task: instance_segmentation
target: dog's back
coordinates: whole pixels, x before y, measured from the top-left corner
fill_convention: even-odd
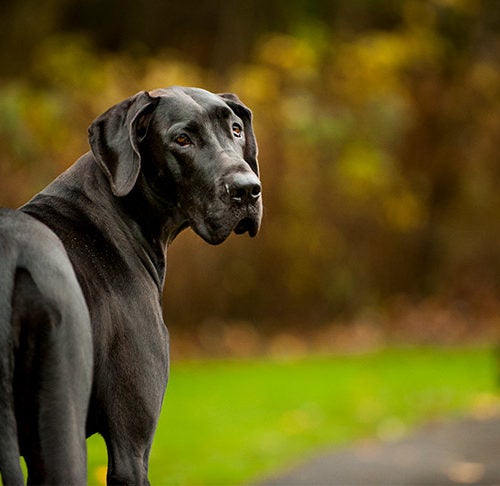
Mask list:
[[[29,469],[29,481],[35,483],[72,484],[86,484],[85,422],[91,385],[92,365],[92,340],[87,307],[71,265],[61,242],[51,230],[33,218],[18,211],[0,209],[0,438],[0,471],[4,484],[24,484],[19,462],[20,453],[24,455]]]

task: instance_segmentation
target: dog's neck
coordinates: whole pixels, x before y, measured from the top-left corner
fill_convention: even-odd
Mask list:
[[[158,241],[165,250],[181,231],[189,226],[186,218],[175,202],[167,199],[157,200],[151,192],[144,189],[145,180],[140,177],[136,186],[127,196],[119,197],[113,195],[108,181],[90,152],[83,156],[53,183],[60,181],[72,191],[80,191],[97,206],[105,210],[110,206],[115,210],[119,212],[122,219],[139,227],[148,240]]]
[[[33,213],[32,207],[46,205],[52,206],[50,198],[57,198],[57,206],[63,205],[75,211],[81,210],[86,216],[95,219],[103,230],[113,227],[113,234],[121,235],[115,246],[120,250],[120,245],[125,244],[133,247],[136,253],[156,282],[161,292],[163,286],[166,267],[166,249],[179,233],[189,225],[179,208],[173,203],[156,201],[143,195],[143,188],[138,188],[125,197],[113,196],[109,182],[90,152],[76,161],[72,166],[30,201],[24,208],[26,212]],[[35,216],[50,226],[49,221],[44,221],[39,212]],[[51,228],[58,234],[57,228]]]

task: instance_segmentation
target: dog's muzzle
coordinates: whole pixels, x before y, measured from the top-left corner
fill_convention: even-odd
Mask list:
[[[208,198],[208,204],[203,206],[190,206],[188,213],[191,226],[195,232],[210,244],[221,244],[233,231],[239,235],[248,232],[249,236],[256,236],[260,228],[262,216],[262,207],[261,186],[259,178],[251,171],[238,171],[226,175],[215,187],[215,199]]]
[[[259,179],[252,173],[237,173],[232,176],[230,181],[225,184],[226,192],[230,199],[232,205],[237,207],[237,212],[241,213],[242,217],[237,223],[234,229],[235,234],[243,234],[247,231],[251,237],[256,235],[259,229],[260,223],[260,209],[261,187]]]

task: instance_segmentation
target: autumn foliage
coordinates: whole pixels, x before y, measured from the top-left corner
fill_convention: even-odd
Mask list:
[[[245,7],[250,29],[241,17],[228,34],[221,13],[214,14],[216,31],[202,30],[200,18],[185,27],[200,42],[177,45],[174,26],[162,36],[156,21],[147,37],[148,27],[114,20],[115,37],[106,38],[101,23],[78,25],[75,2],[59,0],[43,5],[54,14],[37,20],[25,15],[31,1],[8,2],[0,26],[5,26],[11,51],[22,36],[26,53],[8,54],[0,75],[0,205],[16,207],[87,151],[86,129],[91,120],[114,103],[138,91],[176,84],[200,86],[217,92],[234,91],[253,111],[259,145],[265,209],[262,231],[257,240],[233,237],[220,248],[209,247],[191,234],[182,234],[170,249],[166,299],[167,320],[173,328],[202,328],[214,322],[250,322],[254,326],[312,326],[355,317],[367,311],[393,313],[422,301],[454,309],[465,319],[494,314],[500,289],[500,169],[498,144],[500,132],[500,2],[475,0],[388,1],[289,2],[290,8],[273,3],[269,18],[259,24],[262,1]],[[160,2],[149,1],[143,12],[131,12],[131,2],[123,2],[123,16],[136,14],[138,21]],[[235,54],[238,31],[242,36],[241,58]],[[132,46],[122,41],[130,29]],[[86,15],[99,3],[87,2]],[[200,2],[203,16],[210,2]],[[8,19],[18,22],[16,32]]]

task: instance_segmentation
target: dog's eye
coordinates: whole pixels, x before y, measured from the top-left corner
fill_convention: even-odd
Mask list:
[[[185,147],[191,144],[192,143],[190,138],[185,134],[179,134],[175,139],[175,141],[179,146],[184,147]]]
[[[241,126],[238,124],[237,123],[233,123],[232,127],[233,135],[238,138],[241,138],[243,130]]]

